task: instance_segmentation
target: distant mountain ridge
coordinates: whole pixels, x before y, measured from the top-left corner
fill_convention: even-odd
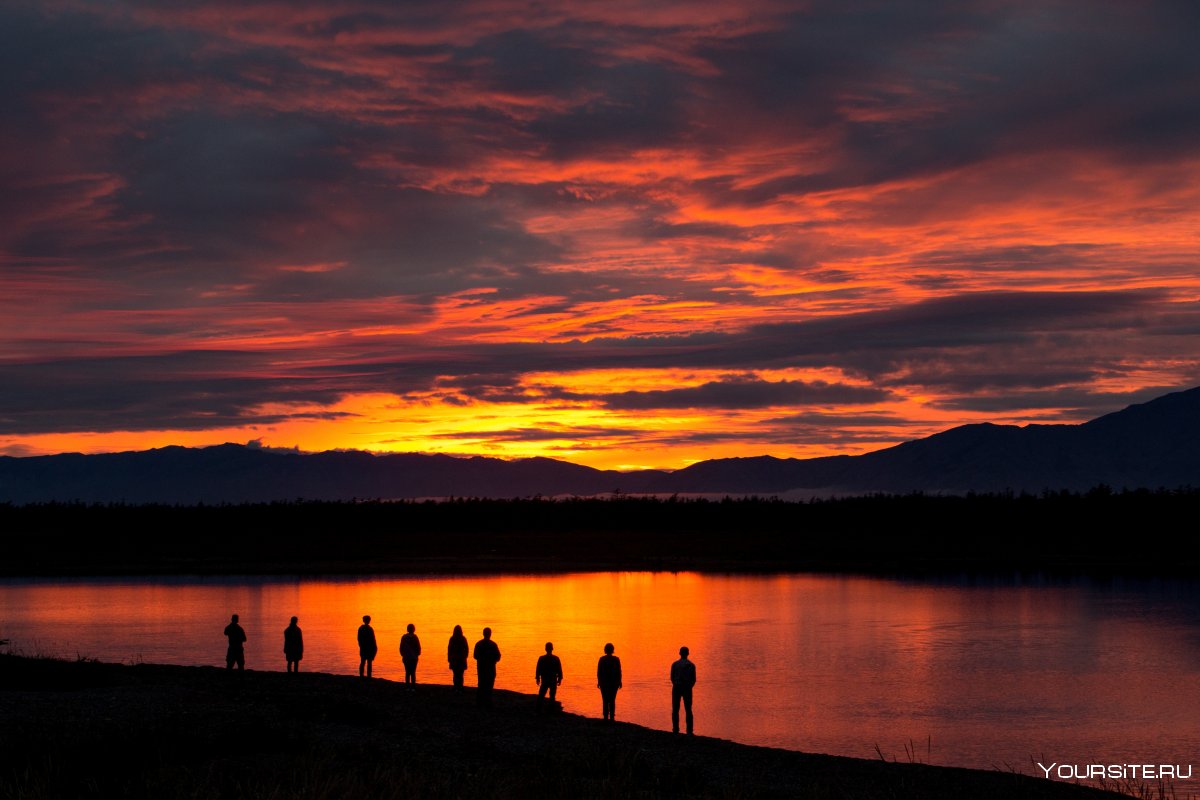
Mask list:
[[[670,474],[673,492],[833,490],[840,493],[929,491],[944,492],[1062,489],[1085,490],[1101,484],[1122,488],[1200,486],[1200,388],[1172,393],[1078,425],[1030,425],[1022,427],[986,423],[966,425],[867,454],[809,459],[742,458],[709,460]]]
[[[510,461],[495,458],[337,451],[303,454],[230,444],[201,448],[168,447],[146,451],[90,455],[68,454],[34,457],[0,457],[0,502],[26,503],[47,501],[201,503],[432,497],[508,497],[544,495],[624,493],[847,494],[870,492],[947,492],[1062,489],[1085,490],[1103,483],[1117,488],[1200,486],[1200,388],[1173,393],[1078,425],[1001,426],[988,423],[967,425],[867,454],[806,459],[781,459],[768,456],[708,460],[671,473],[654,470],[631,472],[606,471],[543,457]]]

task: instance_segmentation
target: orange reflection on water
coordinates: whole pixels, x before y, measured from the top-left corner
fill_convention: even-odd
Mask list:
[[[222,665],[225,645],[221,630],[235,611],[248,634],[248,668],[283,671],[282,632],[290,616],[298,615],[305,639],[304,670],[354,674],[358,661],[355,633],[363,614],[371,614],[380,646],[375,676],[400,680],[399,638],[411,621],[423,643],[418,681],[449,684],[444,648],[453,626],[460,623],[472,643],[488,625],[502,651],[497,686],[533,693],[534,667],[546,641],[553,641],[566,675],[558,696],[568,710],[599,717],[595,667],[605,642],[613,642],[624,667],[624,687],[617,700],[618,719],[662,729],[670,727],[668,671],[680,645],[689,645],[698,668],[695,708],[698,733],[753,743],[872,758],[875,746],[903,760],[910,741],[930,748],[923,761],[981,768],[1007,764],[1029,772],[1033,755],[1068,763],[1185,763],[1200,747],[1200,728],[1193,712],[1200,704],[1200,589],[1191,584],[909,582],[858,577],[789,575],[743,576],[656,573],[599,573],[570,575],[336,580],[203,579],[0,583],[0,619],[16,650],[112,660]]]

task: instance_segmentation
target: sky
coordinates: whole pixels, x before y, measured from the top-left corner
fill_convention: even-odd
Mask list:
[[[282,447],[553,457],[604,468],[679,468],[706,458],[758,455],[797,457],[866,452],[970,422],[1075,423],[1200,382],[1200,6],[1193,2],[934,0],[887,2],[382,1],[0,2],[0,453],[17,456],[240,442]]]

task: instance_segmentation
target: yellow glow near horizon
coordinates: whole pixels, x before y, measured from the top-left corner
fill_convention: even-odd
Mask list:
[[[730,410],[706,408],[614,410],[589,401],[567,401],[536,397],[520,404],[474,400],[463,406],[432,395],[409,397],[377,393],[351,395],[330,406],[267,405],[253,410],[254,415],[284,418],[274,422],[200,430],[81,432],[13,436],[0,439],[0,447],[26,456],[64,452],[111,452],[177,445],[194,447],[257,440],[266,446],[314,452],[335,449],[480,455],[509,459],[547,456],[605,469],[678,468],[710,458],[764,455],[804,458],[866,452],[941,430],[964,421],[995,420],[994,414],[944,413],[930,407],[927,397],[900,398],[878,403],[808,409],[832,415],[829,441],[766,441],[756,436],[792,411],[785,406]],[[722,379],[726,372],[696,370],[607,370],[554,375],[535,372],[521,384],[533,393],[550,386],[579,394],[602,393],[616,387],[636,386],[639,391],[676,389]],[[858,438],[838,442],[833,435],[838,416],[873,415],[880,420],[857,427]],[[767,380],[833,380],[839,376],[831,370],[780,370],[758,374]],[[714,434],[708,439],[694,439],[695,432]]]

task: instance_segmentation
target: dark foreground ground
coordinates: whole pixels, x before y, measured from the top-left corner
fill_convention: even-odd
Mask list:
[[[430,685],[410,691],[398,683],[324,674],[234,673],[208,668],[53,661],[0,656],[0,798],[116,797],[157,798],[614,797],[775,797],[900,799],[1116,798],[1120,795],[1014,774],[862,760],[747,746],[705,737],[687,737],[562,713],[534,714],[533,697],[498,691],[494,709],[480,710],[473,705],[473,690]]]

